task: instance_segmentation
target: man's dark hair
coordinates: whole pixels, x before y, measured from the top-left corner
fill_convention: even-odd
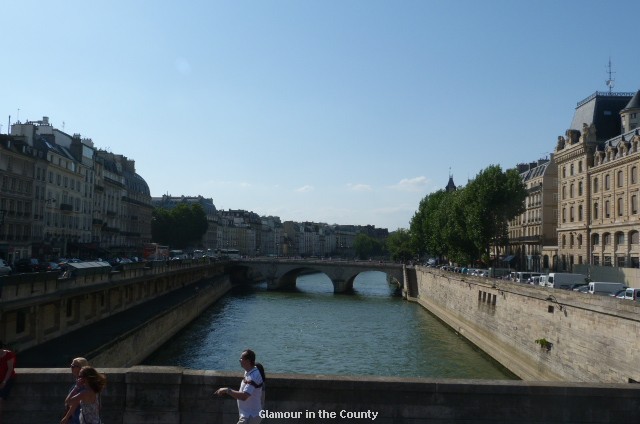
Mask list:
[[[255,359],[256,357],[255,352],[254,352],[250,349],[246,349],[243,353],[244,358],[247,359],[253,366],[255,363]]]

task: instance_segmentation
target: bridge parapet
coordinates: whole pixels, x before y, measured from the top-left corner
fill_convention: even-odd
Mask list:
[[[404,287],[403,265],[394,263],[367,261],[343,261],[321,260],[281,259],[270,258],[266,259],[248,259],[234,262],[235,266],[245,267],[251,270],[250,274],[255,281],[267,281],[267,288],[273,290],[294,288],[298,276],[311,272],[320,272],[326,274],[332,281],[335,293],[340,293],[352,291],[355,278],[361,273],[368,271],[378,271],[386,274],[401,287]]]

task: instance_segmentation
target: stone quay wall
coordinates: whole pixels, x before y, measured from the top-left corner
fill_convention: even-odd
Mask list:
[[[419,303],[457,332],[524,380],[539,381],[560,381],[606,383],[627,383],[640,381],[640,348],[640,303],[604,296],[600,296],[447,272],[432,268],[416,267],[406,271],[414,275],[408,281],[415,279],[414,287],[408,287],[408,298]]]
[[[640,409],[640,386],[633,384],[590,384],[542,382],[403,379],[375,377],[339,377],[308,375],[286,375],[270,374],[267,368],[265,413],[269,414],[264,423],[360,423],[393,424],[400,423],[473,424],[554,423],[625,424],[637,423]],[[212,396],[218,387],[238,387],[243,373],[235,373],[162,367],[135,366],[130,368],[113,368],[99,369],[107,375],[108,383],[102,395],[102,421],[109,424],[235,424],[238,418],[236,400]],[[4,402],[4,423],[38,424],[59,421],[63,413],[63,401],[72,383],[72,377],[68,369],[19,369],[17,382],[9,400]]]

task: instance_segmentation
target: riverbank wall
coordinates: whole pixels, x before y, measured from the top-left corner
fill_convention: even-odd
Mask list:
[[[130,329],[120,335],[117,339],[111,340],[107,343],[86,354],[91,364],[101,367],[127,367],[138,364],[158,349],[204,311],[228,292],[231,288],[231,284],[227,275],[211,280],[194,283],[193,295],[181,301],[141,324]]]
[[[640,381],[640,370],[637,366],[640,360],[640,303],[606,296],[599,296],[467,275],[418,266],[405,270],[409,275],[407,291],[407,298],[418,303],[523,380],[536,381],[561,381],[603,383],[635,383]]]
[[[289,424],[300,423],[350,423],[403,424],[408,423],[463,424],[554,424],[558,423],[587,424],[635,424],[640,410],[640,386],[627,384],[580,384],[547,382],[402,379],[377,377],[346,377],[303,375],[281,375],[268,373],[266,386],[265,422]],[[135,366],[130,368],[114,368],[100,369],[107,375],[108,385],[102,395],[102,421],[111,424],[171,424],[188,423],[235,424],[238,418],[236,401],[228,397],[214,397],[213,392],[220,387],[238,387],[243,373],[235,373],[162,367]],[[18,369],[18,379],[11,396],[4,404],[3,420],[7,423],[36,424],[58,421],[61,417],[63,402],[72,381],[69,369],[24,369]]]

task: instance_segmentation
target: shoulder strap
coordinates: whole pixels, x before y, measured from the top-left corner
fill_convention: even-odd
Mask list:
[[[264,382],[263,382],[259,384],[255,383],[256,382],[252,380],[254,379],[248,380],[245,378],[244,380],[245,384],[249,384],[255,387],[256,388],[260,388],[263,386]],[[257,368],[253,368],[248,374],[250,376],[253,372],[254,371],[258,371],[259,374],[259,370]]]

